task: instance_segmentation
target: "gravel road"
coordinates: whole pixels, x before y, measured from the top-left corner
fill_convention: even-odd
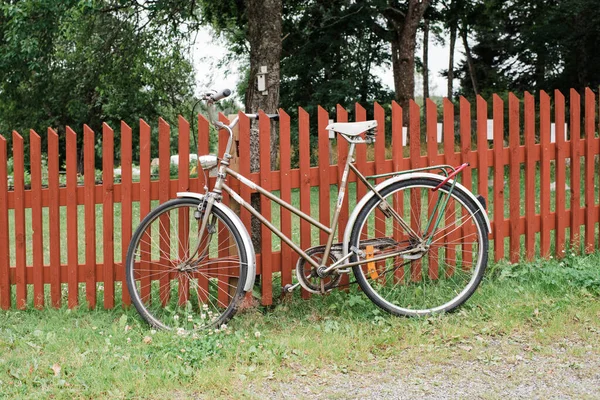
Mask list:
[[[299,374],[286,382],[266,380],[248,390],[258,398],[281,399],[301,398],[312,399],[537,399],[600,399],[600,367],[599,346],[594,347],[581,341],[568,339],[542,346],[530,344],[525,339],[506,338],[482,340],[474,344],[454,344],[441,350],[433,346],[424,347],[412,355],[410,360],[403,357],[402,353],[375,358],[369,362],[341,368],[334,366],[327,370],[313,371],[303,376]]]

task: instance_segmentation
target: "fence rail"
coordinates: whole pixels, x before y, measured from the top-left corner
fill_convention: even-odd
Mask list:
[[[12,132],[13,149],[10,154],[5,138],[0,135],[0,308],[26,308],[30,303],[39,308],[46,305],[76,307],[83,299],[92,308],[100,298],[106,308],[130,303],[124,280],[123,262],[132,231],[140,220],[154,206],[176,196],[177,191],[200,191],[205,185],[203,174],[190,175],[189,158],[191,136],[189,123],[179,116],[178,133],[179,174],[176,178],[170,176],[171,128],[162,118],[158,123],[158,143],[152,143],[150,125],[140,120],[140,157],[132,154],[132,130],[124,121],[120,127],[121,180],[114,182],[114,131],[105,124],[101,133],[102,163],[102,184],[95,181],[95,148],[98,137],[87,125],[83,130],[83,185],[77,182],[77,132],[66,128],[64,145],[59,147],[59,137],[53,129],[47,130],[47,149],[42,149],[40,136],[32,130],[29,135],[31,185],[25,186],[24,139],[18,132]],[[408,145],[403,147],[403,113],[398,104],[392,102],[390,113],[376,103],[372,114],[378,122],[379,140],[371,147],[358,145],[356,157],[358,168],[365,174],[377,174],[444,163],[456,165],[467,161],[472,166],[461,174],[460,181],[468,188],[485,196],[492,223],[491,234],[493,259],[517,262],[522,258],[562,256],[566,249],[589,252],[596,248],[598,241],[596,226],[600,213],[596,158],[600,151],[596,113],[597,105],[594,93],[586,88],[582,114],[580,94],[570,90],[568,116],[563,94],[555,90],[553,105],[548,94],[541,92],[537,101],[527,92],[522,101],[511,93],[506,102],[495,94],[491,103],[493,139],[488,140],[488,104],[481,96],[476,99],[474,120],[471,105],[464,97],[460,99],[457,113],[453,103],[445,98],[440,111],[434,102],[427,99],[422,117],[420,108],[414,101],[409,105]],[[240,172],[270,191],[277,191],[288,203],[296,198],[301,210],[328,226],[332,209],[331,186],[340,182],[348,144],[342,139],[331,147],[325,127],[331,116],[320,106],[317,113],[318,136],[310,137],[309,113],[299,108],[297,126],[299,143],[291,146],[292,120],[282,109],[279,125],[279,170],[273,171],[270,158],[270,123],[267,118],[260,121],[260,172],[250,172],[250,124],[244,115],[240,114],[238,151]],[[285,243],[273,242],[271,232],[263,226],[261,244],[257,258],[257,273],[261,275],[262,304],[269,305],[280,292],[272,287],[275,280],[282,285],[292,282],[292,270],[298,257]],[[323,232],[316,236],[306,221],[300,221],[297,235],[304,249],[327,239]],[[338,236],[340,241],[353,203],[367,192],[363,185],[356,185],[355,198],[343,200]],[[209,153],[209,124],[199,115],[197,138],[198,154]],[[294,225],[290,212],[282,209],[278,215],[281,231],[291,236]],[[151,147],[158,145],[159,158],[158,180],[151,176]],[[66,184],[60,185],[59,151],[66,151]],[[311,140],[317,140],[318,164],[310,165]],[[360,121],[367,119],[367,110],[358,104],[354,108],[355,120]],[[42,152],[47,153],[47,184],[42,184]],[[251,189],[232,182],[246,201],[250,201]],[[348,111],[337,105],[336,121],[348,121]],[[242,208],[240,217],[250,231],[250,213]],[[12,189],[8,183],[8,161],[11,154],[13,166]],[[292,152],[299,154],[299,167],[292,170],[290,161]],[[139,164],[139,180],[133,180],[131,164]],[[220,153],[224,147],[226,136],[221,132],[219,139]],[[271,217],[271,207],[263,207],[262,214]],[[442,144],[439,143],[438,125],[441,118]],[[315,199],[310,189],[319,190]]]

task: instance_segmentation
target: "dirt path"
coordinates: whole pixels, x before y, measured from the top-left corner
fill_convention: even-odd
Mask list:
[[[378,357],[368,363],[340,368],[336,367],[329,370],[313,371],[305,376],[299,375],[286,382],[266,381],[247,390],[258,398],[357,399],[535,399],[600,399],[600,344],[593,346],[577,340],[567,339],[544,346],[534,345],[517,338],[503,338],[472,344],[456,344],[442,348],[433,346],[411,351],[410,358],[404,357],[402,353],[383,358]]]

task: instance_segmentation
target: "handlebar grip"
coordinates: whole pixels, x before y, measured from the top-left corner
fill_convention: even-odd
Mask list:
[[[225,89],[221,91],[212,95],[211,97],[213,101],[219,101],[227,97],[231,94],[231,90],[227,89]]]

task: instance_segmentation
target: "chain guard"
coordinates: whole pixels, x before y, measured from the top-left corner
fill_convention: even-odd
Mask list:
[[[329,291],[338,285],[341,279],[341,275],[335,272],[324,278],[319,278],[317,274],[316,269],[303,258],[300,257],[296,265],[296,275],[299,282],[302,287],[309,292],[315,294],[323,294]],[[321,265],[323,264],[322,259],[323,253],[324,255],[325,246],[316,246],[305,251],[307,255],[316,260]],[[330,251],[329,259],[332,264],[338,260],[337,254],[340,252],[335,251]],[[310,267],[309,271],[306,270]]]

